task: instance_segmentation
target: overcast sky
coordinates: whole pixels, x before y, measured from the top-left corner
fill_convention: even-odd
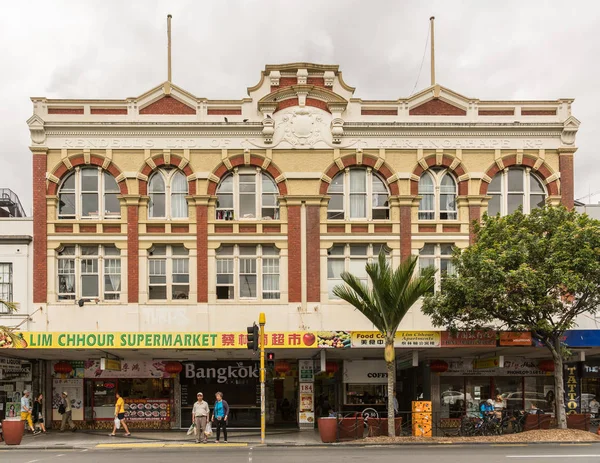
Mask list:
[[[591,202],[600,202],[600,166],[596,160],[597,148],[592,134],[600,132],[600,1],[450,1],[397,0],[207,1],[109,1],[23,1],[2,3],[0,58],[0,91],[3,97],[0,106],[0,187],[9,187],[19,194],[27,213],[31,213],[31,158],[26,121],[32,112],[30,96],[54,98],[122,98],[139,95],[166,80],[166,14],[173,14],[173,82],[199,97],[234,99],[245,97],[247,87],[255,85],[265,64],[303,61],[340,65],[345,81],[356,88],[355,96],[370,99],[393,99],[410,95],[418,77],[431,15],[436,17],[436,63],[438,83],[466,96],[481,99],[543,99],[576,98],[572,112],[582,123],[577,139],[575,182],[577,199],[597,191]],[[416,90],[429,85],[429,61],[427,56]]]

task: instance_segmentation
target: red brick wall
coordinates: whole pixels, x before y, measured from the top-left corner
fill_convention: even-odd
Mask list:
[[[436,98],[414,108],[410,109],[409,114],[412,115],[433,115],[456,116],[466,115],[466,111],[462,109],[445,102]]]
[[[196,114],[196,110],[185,104],[170,96],[166,95],[160,99],[140,110],[140,114],[145,115],[153,114],[156,115],[177,115]]]
[[[241,108],[222,109],[216,108],[208,108],[207,113],[209,115],[240,115],[243,113],[242,112]]]
[[[474,231],[473,222],[481,220],[481,215],[480,206],[472,205],[469,208],[469,244],[473,244],[475,241],[475,236]]]
[[[573,153],[562,153],[559,157],[559,167],[561,175],[561,203],[570,210],[574,207],[574,172]]]
[[[91,114],[106,115],[124,115],[128,114],[127,108],[91,108],[90,110]]]
[[[307,265],[307,300],[310,302],[320,302],[320,206],[307,206],[307,247],[306,251]]]
[[[205,205],[197,205],[196,208],[197,231],[196,229],[197,251],[197,302],[201,303],[208,302],[208,207]]]
[[[33,247],[34,251],[33,262],[33,278],[35,282],[33,286],[33,303],[43,303],[47,302],[47,216],[46,193],[46,183],[45,176],[47,169],[47,159],[46,154],[39,154],[33,153],[33,224],[34,232]]]
[[[483,116],[495,116],[514,115],[514,110],[510,109],[511,110],[480,110],[478,111],[478,115]]]
[[[127,231],[128,279],[128,303],[137,303],[139,294],[139,232],[138,228],[139,214],[137,205],[127,205]]]
[[[522,109],[521,114],[525,116],[549,116],[556,115],[556,110],[523,110]]]
[[[405,259],[411,255],[411,207],[406,205],[400,205],[400,244],[401,260]]]
[[[71,108],[51,107],[49,108],[48,109],[48,114],[84,114],[84,109],[82,108]]]
[[[361,115],[397,115],[398,113],[397,109],[361,109]]]
[[[301,207],[297,205],[288,206],[288,288],[289,302],[301,302]]]

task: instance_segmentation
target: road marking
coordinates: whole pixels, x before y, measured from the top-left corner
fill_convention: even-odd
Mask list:
[[[589,446],[592,444],[588,443],[561,443],[560,446]]]
[[[527,444],[492,444],[489,446],[494,447],[526,447],[529,445]]]
[[[26,463],[34,463],[39,461],[41,460],[36,460],[38,459],[34,460],[31,460]]]
[[[583,458],[600,457],[600,454],[584,454],[562,455],[549,455],[541,454],[539,455],[507,455],[506,458]]]
[[[122,444],[114,443],[108,444],[97,444],[95,448],[108,448],[112,449],[135,448],[189,448],[193,447],[197,448],[210,447],[221,447],[225,448],[232,447],[247,447],[248,443],[238,443],[218,444],[214,443],[210,444],[178,443],[124,443]]]

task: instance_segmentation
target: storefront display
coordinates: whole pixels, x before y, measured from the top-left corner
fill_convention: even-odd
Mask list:
[[[67,392],[67,400],[69,400],[72,408],[72,419],[75,421],[80,421],[84,419],[84,404],[83,383],[83,379],[74,378],[66,379],[54,378],[53,381],[52,406],[52,419],[56,421],[61,421],[61,416],[58,412],[58,408],[61,402],[63,392]]]
[[[180,414],[182,427],[188,427],[191,423],[191,410],[199,392],[203,393],[204,400],[208,402],[211,408],[214,404],[216,392],[222,392],[224,400],[228,402],[230,409],[230,415],[227,422],[231,426],[257,426],[260,421],[260,398],[259,365],[253,361],[209,361],[207,362],[184,362],[182,370],[179,375],[181,390],[180,402],[181,406]]]
[[[32,375],[32,366],[30,362],[16,359],[0,358],[0,420],[10,416],[11,413],[16,413],[15,416],[19,416],[15,409],[14,403],[18,404],[20,410],[20,400],[24,389],[31,389]]]
[[[345,394],[344,399],[344,407],[351,409],[369,406],[383,409],[387,401],[387,368],[386,363],[382,360],[360,360],[356,361],[345,361],[343,368],[343,377]]]

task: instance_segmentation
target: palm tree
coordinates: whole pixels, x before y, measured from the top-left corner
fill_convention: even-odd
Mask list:
[[[7,347],[18,346],[21,344],[20,337],[15,333],[14,329],[6,326],[0,325],[0,348]],[[10,313],[17,311],[17,305],[13,302],[11,302],[0,299],[0,306],[4,305],[4,306],[8,311]]]
[[[366,265],[366,271],[371,281],[372,288],[362,282],[355,276],[347,272],[342,272],[341,277],[345,284],[337,285],[333,291],[336,296],[349,303],[362,313],[379,331],[385,338],[385,347],[384,356],[387,366],[388,388],[388,435],[392,437],[395,435],[393,398],[395,378],[395,357],[394,340],[398,326],[408,311],[418,299],[433,289],[435,269],[431,267],[426,268],[416,275],[417,257],[409,257],[403,261],[397,269],[393,270],[387,261],[385,253],[381,252],[377,261]]]

